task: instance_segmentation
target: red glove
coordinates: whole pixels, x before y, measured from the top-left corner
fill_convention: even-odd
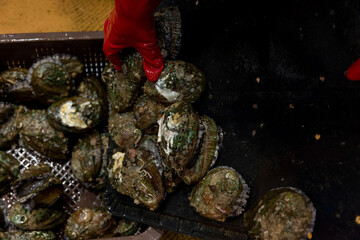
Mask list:
[[[162,0],[115,0],[115,7],[105,22],[104,27],[105,38],[104,39],[103,50],[106,56],[116,69],[120,71],[121,69],[121,64],[118,52],[124,48],[133,47],[143,56],[143,64],[146,75],[149,81],[156,82],[164,67],[163,58],[160,49],[157,43],[154,21],[154,11]]]
[[[357,60],[357,61],[352,64],[349,68],[346,73],[346,77],[350,80],[355,81],[359,81],[360,79],[360,59]]]

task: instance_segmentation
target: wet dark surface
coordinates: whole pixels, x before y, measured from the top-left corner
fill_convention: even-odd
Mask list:
[[[197,1],[175,1],[165,1],[164,5],[174,3],[180,7],[183,15],[183,43],[179,59],[191,62],[204,71],[208,81],[207,90],[194,105],[198,113],[210,115],[225,131],[223,146],[217,164],[231,166],[239,171],[247,182],[251,189],[248,207],[270,189],[283,186],[291,186],[303,190],[314,203],[317,213],[313,239],[359,239],[360,227],[354,220],[360,213],[360,83],[347,81],[343,74],[350,64],[360,56],[360,9],[358,1],[277,1],[255,1],[235,5],[234,1]],[[113,205],[120,215],[126,215],[134,218],[139,217],[148,224],[205,238],[216,231],[221,235],[212,237],[218,239],[223,234],[238,240],[242,236],[235,234],[247,232],[242,227],[242,217],[229,218],[225,223],[219,223],[202,218],[190,207],[187,197],[191,188],[182,186],[175,193],[169,194],[160,209],[153,213],[144,209],[137,211],[118,205]],[[131,205],[131,201],[125,198],[124,203]]]

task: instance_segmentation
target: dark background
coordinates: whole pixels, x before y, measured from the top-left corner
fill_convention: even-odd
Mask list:
[[[214,118],[226,133],[218,165],[230,165],[237,169],[243,176],[251,188],[249,203],[254,203],[259,197],[272,188],[282,186],[294,186],[304,191],[313,202],[317,210],[317,215],[313,239],[360,239],[360,225],[355,224],[355,217],[360,214],[360,133],[359,124],[360,82],[350,82],[344,76],[344,72],[360,55],[360,1],[341,1],[334,0],[322,1],[307,0],[299,1],[231,1],[212,0],[187,1],[183,1],[164,1],[164,5],[177,4],[182,12],[183,28],[183,39],[180,59],[191,62],[204,71],[208,81],[207,91],[195,105],[199,113],[205,113]],[[321,135],[318,141],[314,138],[316,133]],[[257,104],[258,108],[254,109],[252,104]],[[320,76],[324,77],[325,81],[320,81]],[[260,82],[254,81],[259,76]],[[294,109],[288,107],[293,103]]]

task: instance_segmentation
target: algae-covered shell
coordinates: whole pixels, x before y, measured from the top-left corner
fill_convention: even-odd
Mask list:
[[[227,217],[236,216],[242,212],[246,202],[247,195],[250,190],[238,172],[229,167],[217,167],[208,172],[204,177],[192,190],[189,198],[190,202],[190,205],[194,207],[196,212],[205,217],[211,219],[224,222]]]
[[[135,102],[141,88],[141,79],[137,78],[135,74],[131,72],[125,74],[116,70],[111,64],[104,69],[102,76],[103,81],[106,83],[107,91],[107,95],[112,108],[114,110],[117,112],[123,112],[131,108],[134,103]]]
[[[100,168],[97,175],[95,179],[89,186],[92,188],[97,189],[101,189],[104,187],[107,174],[107,162],[109,147],[110,141],[110,137],[108,133],[105,133],[101,134],[101,153],[102,159]]]
[[[21,131],[20,129],[21,136],[24,141],[24,146],[29,147],[34,150],[48,157],[56,159],[65,159],[68,153],[68,138],[64,136],[62,132],[56,130],[48,123],[47,117],[46,110],[30,110],[22,115],[21,120]]]
[[[49,104],[54,103],[54,102],[66,97],[71,93],[72,87],[73,85],[71,77],[66,68],[59,60],[51,57],[47,57],[33,64],[33,66],[29,69],[28,78],[30,81],[31,86],[35,94],[42,103]]]
[[[5,192],[10,190],[10,183],[16,180],[17,177],[19,173],[20,164],[19,163],[13,156],[5,152],[1,151],[0,152],[0,193],[4,195]]]
[[[30,101],[35,101],[36,97],[33,92],[29,82],[27,78],[28,70],[24,68],[14,68],[1,72],[0,77],[0,82],[4,82],[4,85],[0,92],[2,91],[6,98],[13,102],[20,103],[26,103]]]
[[[106,237],[110,237],[114,235],[116,230],[116,222],[109,213],[102,209],[94,207],[87,207],[85,208],[81,208],[71,214],[69,218],[66,223],[65,230],[65,234],[68,239],[73,240],[81,240],[99,238]]]
[[[213,165],[216,160],[217,154],[217,150],[221,133],[219,133],[219,129],[213,119],[205,115],[200,117],[202,130],[203,132],[200,142],[200,146],[198,148],[199,153],[195,155],[194,159],[192,161],[191,165],[185,168],[180,174],[183,181],[188,185],[196,183],[205,175],[209,168]]]
[[[98,131],[94,130],[93,132],[87,135],[82,138],[78,139],[78,141],[74,147],[72,153],[71,163],[72,171],[76,178],[77,178],[86,185],[90,185],[94,184],[99,173],[100,169],[102,165],[102,142],[101,137]]]
[[[19,174],[18,179],[13,185],[12,188],[17,197],[18,201],[29,209],[32,209],[39,206],[44,207],[49,207],[53,205],[61,196],[63,194],[63,190],[61,181],[51,173],[51,167],[46,164],[37,164],[29,167]]]
[[[9,214],[9,219],[12,224],[21,229],[26,230],[46,230],[51,229],[57,226],[62,224],[65,220],[66,216],[64,209],[50,208],[38,208],[31,210],[26,209],[24,206],[19,203],[15,203],[10,209]]]
[[[272,239],[276,240],[285,239],[297,240],[306,239],[312,232],[314,226],[316,211],[310,199],[301,191],[297,189],[289,187],[274,189],[268,192],[249,210],[244,214],[244,222],[249,231],[250,236],[255,239],[269,240]]]
[[[106,89],[104,85],[98,78],[94,76],[90,76],[83,79],[80,83],[77,89],[77,95],[83,98],[87,98],[99,102],[103,109],[103,114],[107,113],[108,109],[107,96]]]
[[[125,219],[121,219],[118,224],[117,227],[117,233],[121,235],[119,236],[129,236],[133,235],[138,232],[139,228],[140,228],[140,224],[136,222],[130,221]]]
[[[117,151],[113,154],[108,167],[108,175],[110,183],[116,190],[122,194],[130,196],[134,201],[134,203],[142,205],[153,211],[158,208],[164,197],[164,189],[161,174],[154,159],[153,152],[148,150],[145,148],[140,148],[136,149],[131,149],[125,154],[119,151]]]
[[[56,235],[51,231],[28,231],[16,230],[12,230],[8,232],[7,231],[8,240],[54,240],[56,239]]]
[[[190,63],[178,60],[169,60],[165,62],[164,69],[158,79],[156,83],[152,83],[147,81],[144,86],[144,92],[157,101],[166,104],[170,104],[182,100],[190,103],[194,102],[199,98],[201,93],[205,87],[205,79],[204,75],[200,70]]]
[[[134,148],[140,141],[142,137],[142,131],[136,127],[135,118],[134,120],[133,112],[128,112],[126,113],[114,113],[110,115],[108,124],[108,128],[110,135],[112,139],[117,145],[123,149],[127,149]]]
[[[122,67],[122,72],[125,74],[133,74],[137,82],[143,83],[143,81],[147,79],[146,78],[145,72],[143,66],[143,59],[141,55],[138,51],[133,51],[129,50],[131,51],[122,51],[121,54],[121,61],[123,62]]]
[[[13,115],[8,118],[5,122],[0,125],[0,149],[5,149],[9,148],[17,141],[19,133],[19,126],[21,119],[21,115],[25,112],[25,108],[21,106],[15,106],[15,111]]]
[[[197,113],[193,111],[192,107],[188,102],[180,101],[166,108],[162,117],[158,122],[159,126],[158,137],[158,141],[168,166],[170,166],[180,172],[187,165],[194,155],[198,141],[199,123],[199,117]]]
[[[72,78],[75,78],[82,73],[83,73],[84,66],[82,62],[76,57],[68,54],[56,54],[51,57],[53,58],[60,61],[64,66]]]
[[[143,130],[149,127],[157,122],[165,108],[164,104],[158,103],[149,97],[148,95],[144,94],[137,99],[133,109],[134,115],[134,117],[136,121],[137,126],[142,130]]]
[[[64,131],[70,133],[75,133],[88,131],[98,125],[101,119],[103,109],[98,101],[91,100],[91,99],[74,96],[75,97],[66,98],[56,102],[50,106],[47,110],[47,117],[49,122],[51,126],[60,131]]]
[[[168,7],[159,9],[154,15],[155,21],[155,27],[157,35],[158,40],[158,44],[161,50],[163,57],[166,58],[176,59],[177,56],[180,50],[182,33],[181,28],[181,15],[178,7],[172,7]]]

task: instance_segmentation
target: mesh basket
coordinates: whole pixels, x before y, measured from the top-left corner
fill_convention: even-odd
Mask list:
[[[74,210],[78,209],[77,204],[81,200],[81,196],[85,196],[89,194],[93,194],[83,187],[72,173],[71,170],[70,161],[64,162],[64,164],[58,163],[39,155],[38,153],[31,151],[31,152],[22,147],[18,147],[7,152],[16,158],[19,162],[21,171],[27,169],[31,166],[36,165],[40,163],[44,163],[50,165],[53,173],[56,177],[60,179],[64,188],[64,192],[68,198],[67,204],[70,210]],[[3,199],[9,209],[15,202],[15,193],[11,192],[4,196],[3,195]],[[96,198],[100,199],[99,196]]]
[[[106,59],[102,51],[102,46],[103,32],[69,32],[67,33],[45,33],[0,35],[0,72],[13,67],[21,67],[28,68],[39,58],[57,53],[70,54],[75,56],[84,63],[85,76],[95,75],[99,78],[106,64]],[[66,198],[66,211],[70,213],[80,207],[91,206],[102,206],[103,202],[101,194],[97,195],[83,186],[74,176],[71,171],[70,161],[62,162],[56,162],[34,151],[30,151],[21,146],[18,147],[7,151],[19,161],[21,171],[39,163],[44,163],[51,166],[53,174],[60,179],[63,185]],[[144,232],[136,236],[108,238],[110,240],[134,240],[149,239],[156,240],[161,238],[162,231],[152,227],[148,227]],[[11,192],[1,197],[8,209],[14,204],[16,198],[15,193]]]

